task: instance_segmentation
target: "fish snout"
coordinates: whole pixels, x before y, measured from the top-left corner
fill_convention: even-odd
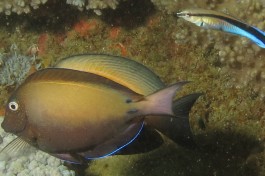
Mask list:
[[[188,18],[190,15],[191,14],[185,11],[180,11],[182,12],[177,12],[176,15],[177,17]]]
[[[6,132],[16,134],[23,131],[25,129],[26,125],[26,120],[25,118],[21,118],[15,117],[16,118],[15,120],[12,116],[11,118],[9,114],[8,111],[5,115],[4,119],[1,125],[1,126],[4,130]]]
[[[5,132],[10,132],[11,131],[9,125],[7,124],[9,124],[7,119],[5,117],[2,123],[1,124],[2,129],[3,128]]]

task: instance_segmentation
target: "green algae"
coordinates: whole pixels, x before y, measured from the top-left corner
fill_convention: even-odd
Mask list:
[[[264,175],[265,161],[263,146],[265,133],[263,116],[265,111],[264,101],[259,98],[252,85],[242,88],[236,87],[234,83],[235,74],[227,69],[225,65],[221,65],[218,59],[218,51],[212,48],[203,49],[200,45],[195,46],[176,44],[173,36],[182,29],[175,17],[167,14],[150,10],[151,13],[140,17],[145,19],[138,24],[127,26],[123,23],[116,23],[112,25],[108,18],[95,16],[90,14],[85,15],[80,13],[75,17],[71,17],[63,30],[56,25],[41,25],[39,29],[35,26],[36,31],[29,30],[32,16],[20,23],[16,17],[11,17],[12,21],[4,19],[4,23],[9,22],[8,26],[0,26],[1,50],[7,50],[11,44],[16,43],[23,52],[33,44],[38,43],[39,36],[44,33],[48,35],[45,52],[39,57],[47,68],[62,58],[72,55],[83,53],[100,53],[122,55],[121,45],[126,49],[126,57],[139,61],[152,69],[160,76],[162,80],[169,84],[177,81],[186,80],[192,81],[178,96],[195,92],[205,93],[195,105],[190,116],[190,120],[195,140],[198,145],[197,149],[188,149],[180,147],[169,140],[161,147],[151,152],[145,154],[118,156],[92,161],[85,171],[88,175],[181,175]],[[87,35],[82,36],[74,30],[74,26],[80,19],[90,24],[94,20],[97,27],[88,31]],[[0,101],[2,106],[11,91],[1,88]],[[121,31],[115,39],[110,38],[109,33],[113,27],[119,27]],[[66,17],[60,16],[62,26]],[[26,22],[29,26],[23,29]],[[128,16],[135,15],[132,11]],[[118,11],[114,13],[122,13]]]

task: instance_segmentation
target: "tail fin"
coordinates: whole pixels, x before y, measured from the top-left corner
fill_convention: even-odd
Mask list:
[[[192,107],[196,101],[203,93],[195,93],[184,96],[178,99],[173,102],[173,108],[174,116],[180,118],[187,118],[189,117],[189,113]]]
[[[172,120],[168,127],[166,136],[168,137],[178,144],[188,148],[192,148],[196,147],[196,143],[194,141],[192,132],[189,121],[189,113],[194,104],[197,100],[204,93],[194,93],[185,96],[178,99],[173,102],[173,111],[174,113],[176,118],[170,120]]]
[[[181,89],[183,85],[187,84],[189,82],[179,82],[160,90],[152,94],[147,96],[142,100],[137,103],[141,104],[141,114],[144,115],[174,115],[172,105],[173,107],[173,100],[175,96],[177,91]]]
[[[196,101],[202,94],[203,93],[193,93],[195,94],[190,94],[185,96],[178,99],[173,102],[173,107],[174,117],[156,116],[154,116],[146,117],[145,121],[147,125],[149,125],[153,128],[157,129],[159,131],[178,144],[188,148],[192,148],[196,146],[196,145],[193,139],[193,135],[190,127],[189,118],[189,114],[190,110]]]

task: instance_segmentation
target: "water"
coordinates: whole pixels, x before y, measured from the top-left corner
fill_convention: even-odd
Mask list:
[[[16,44],[21,54],[29,57],[32,53],[31,46],[37,43],[38,49],[37,58],[39,63],[34,63],[28,74],[35,71],[35,64],[42,65],[38,68],[44,68],[52,65],[62,58],[81,53],[102,53],[123,56],[136,60],[151,69],[167,84],[184,80],[193,81],[182,90],[178,96],[184,95],[195,92],[204,92],[203,96],[197,101],[190,114],[190,122],[197,147],[193,148],[179,146],[165,137],[165,144],[150,152],[131,155],[118,155],[92,161],[84,166],[65,164],[60,160],[39,151],[35,151],[26,157],[22,155],[7,161],[0,161],[0,175],[51,175],[153,175],[177,175],[181,176],[192,175],[264,175],[264,129],[265,109],[264,105],[265,61],[265,51],[246,39],[217,31],[204,30],[175,17],[173,13],[186,8],[200,7],[229,13],[233,16],[259,28],[265,30],[264,21],[264,4],[262,0],[248,1],[228,0],[207,2],[184,1],[141,0],[120,2],[115,11],[111,9],[99,10],[81,11],[74,6],[69,6],[64,3],[53,3],[49,1],[26,15],[19,15],[13,14],[6,16],[3,12],[0,17],[0,54],[10,54],[10,45]],[[17,85],[0,85],[0,102],[2,107]],[[13,137],[2,130],[0,134],[3,139],[2,149]],[[0,114],[5,115],[1,107]]]

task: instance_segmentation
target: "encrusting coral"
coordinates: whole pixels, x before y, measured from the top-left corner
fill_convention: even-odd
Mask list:
[[[1,77],[0,81],[0,85],[3,86],[13,86],[15,87],[21,83],[28,74],[32,66],[36,69],[40,68],[40,64],[36,63],[36,55],[30,56],[21,55],[18,50],[17,46],[14,43],[10,48],[10,53],[5,54],[1,53],[0,54],[0,77]]]
[[[26,154],[22,154],[18,156],[12,158],[5,156],[2,152],[0,155],[0,175],[4,175],[9,176],[13,175],[22,176],[32,176],[39,175],[46,176],[50,175],[57,176],[73,176],[75,175],[74,171],[70,170],[65,166],[63,165],[63,161],[60,160],[39,150],[34,150],[32,147],[31,151]],[[14,139],[15,139],[15,136],[11,134],[5,133],[3,129],[1,127],[0,129],[0,149],[1,149]],[[3,119],[1,116],[0,119],[1,124]]]
[[[0,12],[4,12],[6,15],[10,15],[12,13],[22,14],[23,13],[29,13],[32,9],[36,9],[40,6],[47,3],[46,2],[49,0],[4,0],[0,2]],[[115,9],[117,5],[118,5],[120,0],[66,0],[66,3],[75,6],[80,10],[87,9],[87,10],[91,9],[93,10],[99,15],[101,14],[100,10],[102,9],[109,8]]]

